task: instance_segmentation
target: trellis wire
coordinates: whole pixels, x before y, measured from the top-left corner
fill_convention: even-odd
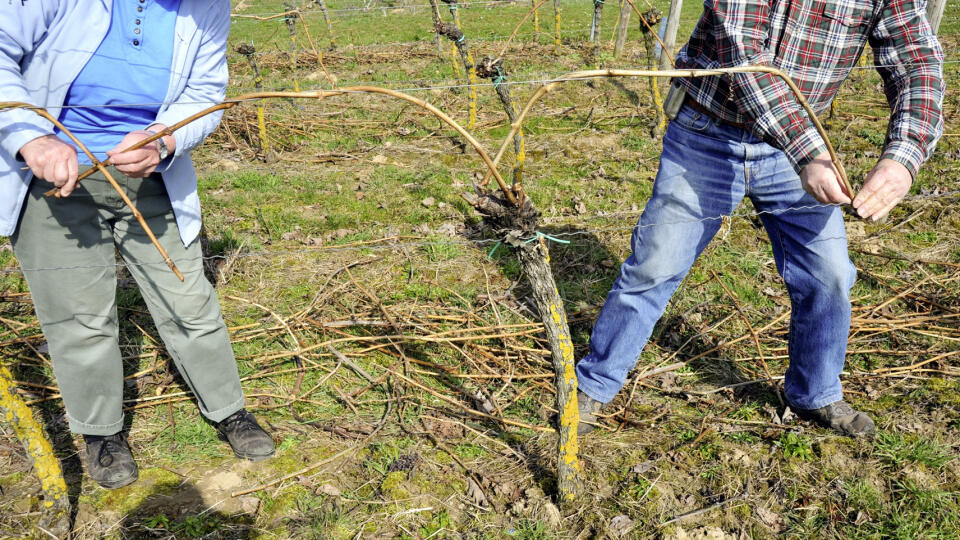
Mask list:
[[[46,106],[45,108],[49,110],[96,108],[156,107],[171,104],[175,102],[142,102],[140,103],[108,104]],[[405,80],[361,81],[339,81],[338,84],[345,86],[407,84],[428,83],[450,81],[451,79],[409,79]],[[462,84],[438,84],[440,85],[417,86],[411,86],[393,89],[400,92],[411,92],[437,90],[466,88],[470,85]],[[517,85],[532,85],[549,83],[553,81],[563,73],[557,73],[526,79],[504,81],[498,84]],[[210,100],[190,101],[176,102],[177,104],[192,105],[214,105],[220,102]],[[874,69],[878,67],[899,67],[895,65],[883,64],[878,66],[856,66],[851,69]],[[477,82],[476,87],[493,87],[494,83]],[[960,63],[960,59],[943,61],[943,65]],[[327,88],[314,87],[304,91],[314,91],[331,90]],[[265,88],[265,91],[279,91],[283,88]],[[239,102],[257,102],[259,98],[245,100]],[[336,90],[345,93],[354,93],[347,90]],[[592,80],[586,78],[574,80]]]
[[[478,247],[491,246],[503,240],[499,238],[465,239],[451,237],[427,241],[407,242],[390,242],[403,235],[392,235],[360,244],[283,250],[265,250],[223,255],[206,256],[181,260],[192,262],[196,260],[210,261],[219,260],[290,256],[365,250],[382,251],[433,246],[440,244]],[[621,232],[663,226],[720,221],[726,218],[734,219],[758,217],[764,215],[779,215],[794,211],[843,206],[834,204],[813,204],[788,207],[784,209],[746,212],[738,212],[694,219],[645,224],[624,225],[592,228],[565,232],[550,232],[549,237],[559,238],[595,235],[599,233]],[[97,265],[81,265],[29,268],[25,271],[55,271],[133,266],[150,266],[161,265],[165,263],[132,263],[118,262],[113,264]],[[960,197],[960,189],[936,194],[906,196],[901,202],[936,200]],[[643,210],[616,212],[581,219],[579,223],[587,223],[619,217],[639,216]],[[22,274],[23,269],[0,269],[0,275]],[[563,216],[546,216],[542,219],[550,219]],[[576,225],[577,221],[563,225]],[[537,238],[536,234],[530,238]]]

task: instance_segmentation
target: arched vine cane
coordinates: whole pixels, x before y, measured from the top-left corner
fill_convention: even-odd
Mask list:
[[[88,176],[99,170],[105,177],[134,215],[165,262],[175,274],[182,283],[185,278],[165,250],[159,243],[151,229],[145,221],[142,215],[135,207],[132,202],[106,168],[110,164],[110,160],[102,162],[97,159],[82,142],[73,135],[67,128],[48,112],[45,109],[21,102],[0,102],[0,110],[19,108],[29,109],[50,122],[65,134],[83,151],[94,165],[84,173],[84,177]],[[59,194],[59,187],[54,190]],[[131,147],[126,150],[131,150],[135,147]]]
[[[635,70],[612,69],[575,71],[547,82],[535,91],[512,126],[493,160],[494,165],[497,165],[508,147],[510,139],[522,126],[531,109],[536,102],[563,82],[600,78],[627,77],[698,77],[715,76],[736,73],[767,73],[781,78],[793,92],[798,103],[802,106],[827,147],[832,163],[836,169],[842,188],[851,200],[855,197],[855,192],[821,122],[794,81],[783,71],[774,67],[755,65],[710,69]],[[485,187],[489,182],[489,172],[483,179],[480,185]],[[515,193],[523,192],[521,186],[513,186]]]

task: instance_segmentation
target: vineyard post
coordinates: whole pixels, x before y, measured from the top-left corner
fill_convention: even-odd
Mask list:
[[[604,2],[604,0],[593,0],[594,6],[593,16],[591,25],[590,38],[594,45],[594,55],[596,55],[600,47],[600,40],[602,17],[602,13]]]
[[[333,50],[336,48],[335,38],[331,20],[328,15],[327,7],[324,0],[315,0],[315,3],[320,6],[321,11],[323,16],[328,30],[329,38],[330,49]]]
[[[467,44],[463,33],[457,25],[453,23],[446,23],[440,22],[436,28],[440,34],[448,38],[454,42],[455,51],[459,53],[468,78],[469,113],[468,130],[475,128],[477,119],[477,106],[476,71],[474,61]]]
[[[554,12],[555,17],[554,24],[554,55],[558,55],[561,42],[561,11],[560,0],[553,0]]]
[[[538,0],[531,0],[531,4],[534,10],[533,22],[534,26],[534,39],[539,45],[540,37],[540,32],[539,15],[538,10],[536,4]]]
[[[443,46],[438,28],[438,24],[441,22],[439,8],[437,4],[437,0],[429,0],[431,7],[431,13],[433,21],[434,33],[434,40],[437,46],[438,54],[438,58],[442,61],[444,58]]]
[[[683,0],[671,0],[670,9],[667,16],[666,27],[664,37],[664,41],[663,52],[660,56],[659,65],[660,69],[669,69],[673,67],[670,60],[676,45],[676,40],[681,13]]]
[[[283,18],[290,36],[291,62],[292,75],[294,91],[299,92],[300,90],[297,74],[297,45],[296,41],[297,33],[297,27],[296,25],[297,17],[294,13],[297,8],[295,0],[292,0],[284,4],[285,10],[289,13]]]
[[[256,110],[259,134],[259,151],[262,155],[261,159],[265,162],[270,162],[270,150],[265,121],[265,100],[262,99],[257,102]],[[242,43],[236,47],[236,51],[247,58],[254,73],[254,82],[257,93],[263,91],[263,78],[256,61],[256,50],[253,44]]]
[[[618,22],[616,39],[614,49],[614,58],[618,58],[622,53],[626,40],[629,27],[629,22],[631,14],[631,8],[626,0],[621,0],[620,5],[620,12]]]
[[[927,17],[934,34],[938,33],[939,28],[946,5],[946,0],[928,0],[927,7]]]
[[[495,90],[512,125],[517,119],[517,110],[512,100],[509,86],[506,82],[507,74],[502,64],[502,59],[492,59],[488,57],[482,60],[476,68],[478,76],[491,79]],[[514,141],[515,159],[513,170],[513,188],[516,192],[521,187],[525,158],[525,142],[522,127],[513,136]]]
[[[523,275],[527,277],[539,318],[543,324],[554,373],[558,414],[557,473],[557,502],[568,508],[575,502],[580,490],[580,468],[577,430],[579,423],[579,413],[577,397],[577,380],[574,364],[574,350],[562,298],[559,294],[551,268],[547,239],[563,243],[568,242],[547,236],[537,230],[539,215],[530,199],[525,197],[518,200],[518,204],[512,204],[494,194],[478,188],[478,194],[463,194],[464,198],[482,215],[485,222],[494,229],[504,244],[516,250]]]
[[[641,25],[647,57],[647,66],[649,70],[657,70],[654,37],[655,35],[652,29],[660,22],[662,15],[658,9],[654,7],[643,13],[641,17],[645,23]],[[655,120],[651,126],[651,136],[658,140],[663,134],[666,127],[666,116],[664,113],[662,100],[659,89],[659,85],[657,77],[650,77],[651,95],[654,107]],[[664,54],[663,57],[668,57],[670,54]]]

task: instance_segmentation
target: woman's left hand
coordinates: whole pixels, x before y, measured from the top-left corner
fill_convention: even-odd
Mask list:
[[[142,130],[138,130],[128,133],[116,147],[106,153],[113,165],[122,173],[128,177],[135,178],[145,178],[154,172],[160,161],[158,145],[155,141],[135,150],[123,152],[123,150],[150,136],[149,132]]]

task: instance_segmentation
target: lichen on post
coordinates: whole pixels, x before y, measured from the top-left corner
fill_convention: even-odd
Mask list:
[[[554,55],[558,55],[561,43],[561,8],[559,0],[553,0],[554,10],[554,52],[553,50]]]
[[[258,124],[259,138],[259,151],[261,158],[264,162],[269,162],[271,157],[270,148],[265,121],[265,100],[262,99],[257,102],[256,111]],[[254,84],[257,92],[263,92],[263,78],[256,60],[256,49],[252,44],[242,43],[236,47],[236,51],[247,58],[252,70],[254,74]]]
[[[467,129],[473,129],[476,127],[477,115],[477,100],[476,79],[477,75],[473,58],[467,45],[464,34],[458,26],[454,23],[450,23],[438,22],[435,27],[436,31],[440,34],[454,42],[457,51],[458,51],[468,78],[469,119]]]
[[[494,229],[505,245],[515,248],[523,273],[530,283],[532,294],[549,346],[555,377],[557,407],[559,412],[558,431],[557,493],[559,504],[569,504],[575,500],[580,489],[577,428],[579,423],[577,396],[577,382],[574,366],[574,352],[565,310],[550,265],[550,258],[545,236],[537,231],[539,215],[530,199],[523,197],[518,199],[519,204],[511,204],[497,193],[490,193],[478,187],[477,194],[465,194],[464,198],[483,216],[485,223]]]
[[[66,486],[59,461],[54,454],[53,447],[30,410],[17,395],[11,374],[5,365],[0,364],[0,421],[12,427],[15,435],[23,444],[26,452],[31,461],[39,479],[43,496],[43,504],[42,515],[39,526],[57,537],[65,537],[70,531],[70,504]]]

